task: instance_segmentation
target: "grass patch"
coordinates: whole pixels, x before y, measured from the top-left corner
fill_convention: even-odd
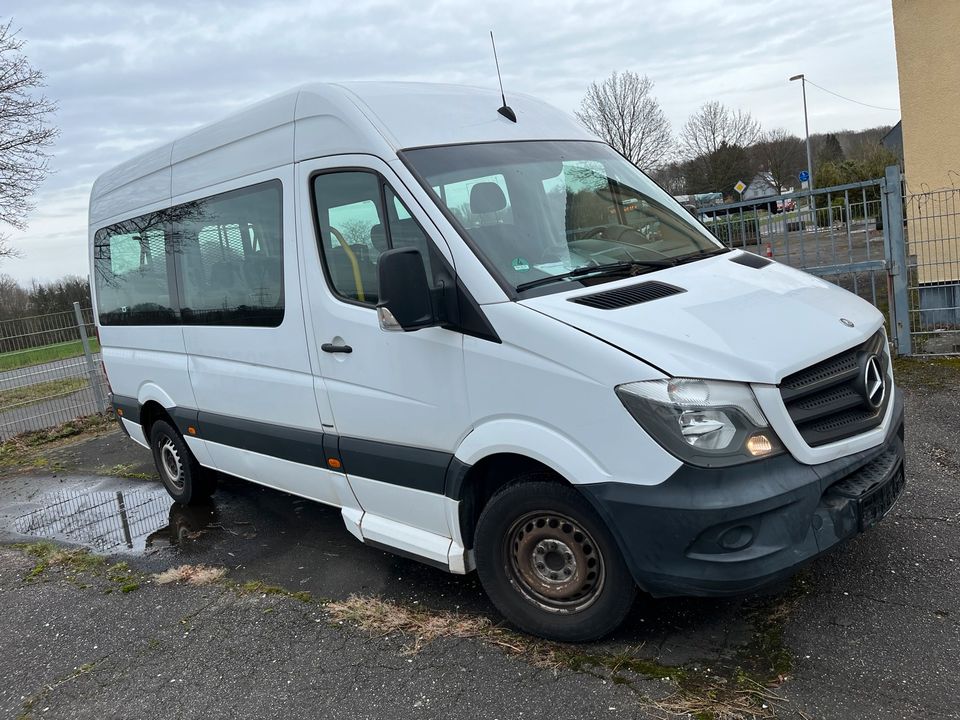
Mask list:
[[[312,597],[310,593],[306,591],[294,591],[288,590],[279,586],[266,584],[260,581],[249,581],[236,586],[236,589],[243,594],[274,595],[288,597],[307,603],[312,602]]]
[[[198,565],[182,565],[164,571],[153,576],[153,580],[158,584],[184,583],[197,586],[210,584],[221,580],[226,574],[226,568]]]
[[[77,582],[80,575],[92,575],[105,578],[109,583],[105,593],[112,593],[115,589],[125,594],[139,589],[141,577],[132,570],[126,562],[118,562],[110,565],[106,557],[94,554],[85,548],[65,548],[48,541],[16,544],[12,546],[35,559],[35,564],[23,578],[28,582],[38,582],[50,571],[57,570],[64,574],[68,580]]]
[[[798,600],[805,592],[802,580],[797,580],[791,590],[783,596],[761,603],[751,610],[755,630],[752,639],[733,660],[690,663],[680,666],[666,665],[629,649],[618,653],[586,652],[575,646],[541,640],[512,631],[482,617],[412,608],[374,598],[353,596],[346,600],[326,603],[325,609],[334,622],[348,623],[376,636],[400,635],[410,640],[404,645],[403,654],[416,654],[428,643],[441,638],[473,638],[498,647],[539,667],[586,673],[632,688],[645,708],[667,717],[689,717],[701,719],[732,720],[775,717],[778,710],[786,709],[786,701],[773,692],[787,677],[792,667],[792,659],[783,642],[784,626]],[[664,684],[668,696],[655,700],[645,695],[637,683],[641,680],[655,680]]]
[[[82,341],[78,340],[54,344],[23,350],[0,353],[0,371],[11,370],[54,361],[76,357],[83,355]],[[98,341],[91,337],[89,341],[91,352],[96,353],[101,350]]]
[[[23,699],[22,712],[17,716],[17,720],[33,720],[34,716],[33,711],[40,702],[51,692],[62,685],[70,682],[75,679],[92,671],[104,658],[95,661],[82,664],[77,667],[70,673],[51,684],[44,685],[41,690]]]
[[[89,380],[82,377],[58,379],[21,387],[0,391],[0,408],[8,409],[14,406],[21,406],[73,393],[89,386]]]
[[[960,386],[960,357],[940,357],[927,359],[911,357],[898,357],[893,359],[895,382],[905,388],[924,389],[937,389],[952,388]]]
[[[16,544],[14,547],[23,551],[35,559],[35,564],[27,574],[24,579],[28,581],[37,581],[48,571],[55,568],[62,570],[69,576],[85,573],[92,573],[102,571],[106,566],[106,560],[101,556],[94,555],[85,549],[67,549],[60,547],[49,541],[38,541],[40,542]]]
[[[18,471],[47,468],[51,466],[49,459],[44,456],[44,452],[51,449],[108,433],[116,429],[116,424],[112,416],[105,414],[96,414],[78,418],[49,429],[22,433],[0,443],[0,472],[7,470]]]
[[[131,464],[118,464],[108,468],[102,466],[97,474],[123,478],[146,480],[154,480],[157,476],[153,473],[140,472],[134,470],[135,466]]]

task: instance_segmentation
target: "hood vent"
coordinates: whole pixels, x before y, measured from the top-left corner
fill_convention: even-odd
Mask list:
[[[749,252],[745,252],[729,261],[756,269],[760,269],[772,263],[772,261],[761,256]]]
[[[656,281],[650,281],[597,293],[570,298],[568,301],[599,309],[610,310],[639,304],[685,292],[682,288]]]

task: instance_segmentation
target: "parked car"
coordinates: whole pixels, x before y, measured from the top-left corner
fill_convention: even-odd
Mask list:
[[[346,529],[360,541],[460,574],[475,570],[492,601],[513,624],[534,634],[571,642],[597,638],[619,626],[639,588],[655,596],[744,594],[777,580],[881,520],[903,489],[903,416],[880,311],[837,286],[758,256],[724,247],[649,178],[565,114],[527,95],[511,96],[513,113],[500,112],[499,92],[426,84],[349,83],[303,85],[125,162],[97,178],[90,197],[90,260],[99,338],[119,423],[133,440],[151,450],[164,485],[174,500],[190,504],[213,494],[218,471],[340,508]]]

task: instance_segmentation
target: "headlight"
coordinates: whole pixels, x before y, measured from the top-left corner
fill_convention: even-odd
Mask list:
[[[616,393],[628,411],[643,428],[668,451],[685,462],[704,467],[730,466],[783,453],[783,446],[769,425],[749,386],[741,383],[678,378],[660,380],[633,382],[616,387]]]

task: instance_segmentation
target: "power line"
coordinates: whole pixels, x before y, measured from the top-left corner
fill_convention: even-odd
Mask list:
[[[892,108],[874,105],[858,101],[835,92],[821,86],[805,78],[805,82],[814,86],[825,92],[847,101],[871,108],[876,109],[894,112],[900,112],[899,108]]]

